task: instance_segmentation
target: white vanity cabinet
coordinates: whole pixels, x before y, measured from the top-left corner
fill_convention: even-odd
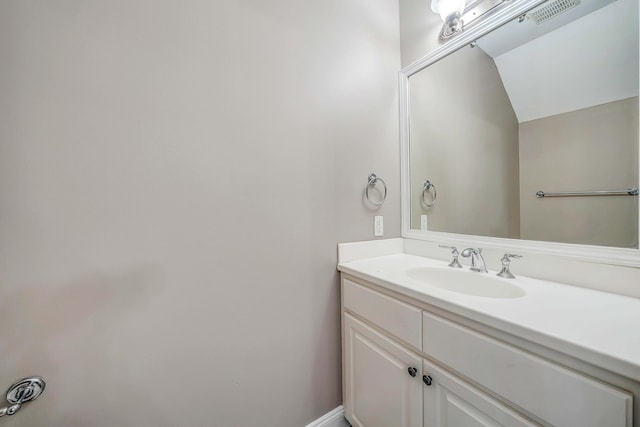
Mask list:
[[[423,371],[431,383],[430,387],[425,385],[423,393],[423,425],[431,427],[497,427],[501,426],[508,427],[530,427],[539,425],[523,417],[511,409],[488,396],[476,388],[435,364],[427,360],[423,360]]]
[[[395,426],[400,427],[422,427],[422,385],[421,381],[422,359],[418,355],[377,332],[349,314],[344,314],[344,321],[344,356],[349,362],[345,364],[345,392],[349,402],[346,406],[348,413],[347,417],[354,426],[381,427]]]
[[[582,372],[563,363],[521,348],[516,336],[511,343],[503,334],[499,338],[477,330],[465,320],[403,295],[398,295],[359,279],[342,274],[343,327],[343,382],[345,417],[355,427],[459,427],[492,426],[516,427],[533,426],[599,427],[640,427],[632,422],[633,394],[596,377],[598,370]]]
[[[355,283],[347,279],[342,292],[344,307],[349,307],[351,313],[343,311],[344,387],[346,417],[354,426],[379,427],[422,427],[422,359],[419,355],[422,341],[422,311],[418,308]],[[375,327],[384,329],[393,339],[377,331]],[[369,325],[355,317],[365,318]]]

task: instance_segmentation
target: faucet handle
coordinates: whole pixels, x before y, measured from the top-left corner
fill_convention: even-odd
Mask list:
[[[501,271],[497,274],[497,276],[505,278],[515,278],[515,276],[511,273],[509,269],[510,263],[512,258],[515,259],[519,259],[523,257],[521,255],[513,254],[504,254],[504,255],[501,259],[502,267]]]
[[[451,253],[453,258],[451,262],[448,266],[454,268],[463,268],[463,266],[459,263],[458,259],[459,253],[456,247],[454,246],[439,245],[439,247],[449,249],[451,249]]]
[[[452,254],[458,253],[458,251],[456,247],[454,246],[450,246],[439,244],[441,245],[437,245],[441,248],[451,249],[452,250]]]
[[[509,265],[511,258],[515,259],[519,259],[523,257],[522,255],[512,254],[504,254],[503,258],[501,260],[504,266],[505,265]]]

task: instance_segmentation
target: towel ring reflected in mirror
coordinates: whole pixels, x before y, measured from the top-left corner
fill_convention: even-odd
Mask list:
[[[387,187],[385,181],[381,178],[377,177],[375,174],[369,174],[367,185],[365,191],[365,195],[368,202],[374,206],[378,207],[382,205],[385,201],[387,196]],[[369,193],[369,189],[375,186],[378,182],[381,182],[383,186],[383,191],[382,196],[379,202],[371,201]]]
[[[437,197],[437,190],[435,184],[434,184],[428,180],[425,180],[423,189],[422,194],[422,201],[423,205],[425,208],[429,208],[433,207],[436,203]],[[425,196],[428,193],[430,193],[433,192],[433,195],[431,203],[428,202]]]

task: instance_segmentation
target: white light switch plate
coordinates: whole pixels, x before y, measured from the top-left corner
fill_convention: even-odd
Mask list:
[[[374,237],[380,237],[384,235],[383,220],[383,216],[374,216]]]
[[[427,215],[421,215],[421,231],[427,231]]]

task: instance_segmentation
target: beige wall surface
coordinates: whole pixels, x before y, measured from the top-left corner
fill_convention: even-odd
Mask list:
[[[341,404],[339,289],[336,268],[336,243],[373,238],[373,213],[384,215],[386,238],[400,234],[397,75],[400,66],[398,6],[395,0],[302,2],[290,0],[161,1],[139,0],[52,1],[8,0],[0,2],[0,355],[0,387],[8,386],[18,377],[37,374],[49,381],[44,396],[2,424],[9,426],[149,426],[302,426]],[[390,196],[381,210],[370,210],[362,199],[366,177],[373,171],[387,181]]]
[[[410,91],[411,139],[410,143],[411,193],[411,228],[420,230],[420,214],[428,215],[428,230],[486,236],[519,238],[518,122],[492,58],[479,49],[466,47],[410,77]],[[424,179],[429,179],[437,188],[437,204],[429,209],[421,205]]]
[[[434,50],[440,46],[439,35],[443,23],[439,15],[432,12],[430,6],[431,2],[427,0],[399,0],[400,18],[401,55],[402,63],[402,67],[406,67]]]
[[[520,129],[521,234],[523,239],[633,248],[638,248],[638,197],[619,196],[613,197],[567,197],[538,199],[535,195],[536,191],[555,192],[624,189],[637,186],[638,180],[638,97],[627,99],[522,123]]]

